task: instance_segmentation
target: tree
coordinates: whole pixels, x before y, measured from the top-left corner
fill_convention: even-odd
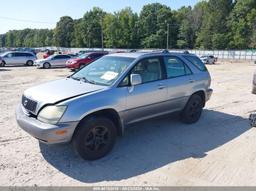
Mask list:
[[[228,24],[231,30],[230,35],[230,40],[229,47],[232,48],[239,49],[243,49],[248,47],[248,45],[251,47],[256,47],[255,44],[256,21],[256,1],[254,0],[237,0],[233,9],[230,15]]]
[[[149,4],[144,6],[140,14],[139,23],[140,29],[141,44],[143,48],[164,48],[166,47],[167,29],[167,24],[168,26],[169,24],[170,28],[169,36],[172,37],[169,41],[169,43],[170,47],[174,47],[176,46],[177,36],[178,30],[177,23],[170,8],[165,5],[164,5],[157,3],[152,3],[154,4]]]
[[[104,19],[104,23],[103,28],[104,26],[105,42],[107,47],[130,48],[136,48],[137,46],[140,42],[138,30],[138,16],[137,14],[132,12],[131,8],[128,7],[114,14],[107,14]]]
[[[176,14],[176,18],[179,23],[179,31],[177,45],[178,47],[183,49],[186,48],[193,48],[194,39],[195,37],[195,33],[193,29],[193,25],[192,8],[190,7],[182,7],[182,8],[178,10]]]
[[[77,19],[79,20],[74,20],[74,30],[72,34],[71,46],[74,47],[85,47],[86,45],[83,40],[82,26],[83,22],[82,24],[82,19]]]
[[[81,29],[82,36],[83,42],[88,48],[97,47],[101,47],[102,43],[102,33],[103,27],[102,29],[104,17],[106,14],[102,9],[95,7],[90,11],[85,13],[85,14],[82,20]]]
[[[56,46],[63,47],[70,47],[71,45],[72,38],[72,34],[74,29],[74,23],[72,18],[68,16],[63,16],[65,17],[61,17],[59,22],[58,22],[54,31],[54,37]]]
[[[201,48],[208,49],[225,49],[227,44],[228,44],[228,36],[229,30],[227,26],[227,19],[232,9],[233,5],[233,0],[209,0],[205,11],[205,17],[204,15],[202,26],[198,35],[197,42],[197,46]]]

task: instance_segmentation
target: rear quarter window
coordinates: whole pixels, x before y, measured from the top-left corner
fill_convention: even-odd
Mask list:
[[[207,71],[207,69],[205,65],[198,57],[194,56],[189,56],[188,55],[184,56],[185,59],[191,63],[197,68],[201,71]]]

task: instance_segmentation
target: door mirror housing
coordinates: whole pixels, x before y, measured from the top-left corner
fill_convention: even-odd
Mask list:
[[[140,74],[131,74],[130,78],[131,84],[132,86],[136,86],[137,85],[142,84],[142,79]]]

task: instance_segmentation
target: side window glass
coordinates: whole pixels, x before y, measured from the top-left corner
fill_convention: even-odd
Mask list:
[[[185,56],[183,57],[195,66],[195,67],[202,71],[207,71],[207,69],[203,62],[197,57],[195,56]]]
[[[5,56],[8,58],[10,58],[14,56],[12,55],[14,54],[10,53]]]
[[[161,62],[159,58],[148,58],[150,59],[145,59],[138,63],[134,68],[131,73],[134,74],[140,74],[142,79],[142,83],[144,83],[156,81],[162,79]]]
[[[192,73],[191,72],[188,67],[186,68],[184,63],[179,59],[174,57],[165,57],[165,64],[167,73],[167,77],[169,78],[173,78],[187,75],[187,71],[188,72]]]
[[[124,87],[129,85],[129,75],[127,75],[119,85],[119,87]]]
[[[22,53],[14,53],[14,57],[22,57],[23,56]]]

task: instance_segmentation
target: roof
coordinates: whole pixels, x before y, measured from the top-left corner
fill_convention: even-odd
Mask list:
[[[164,53],[160,51],[154,51],[156,52],[152,51],[154,52],[142,52],[126,53],[115,53],[107,55],[109,56],[116,56],[121,57],[136,58],[134,59],[144,56],[156,56],[171,55],[177,55],[175,56],[180,55],[178,56],[193,55],[194,57],[194,54],[181,53],[175,52],[170,52],[168,53],[164,52]]]

